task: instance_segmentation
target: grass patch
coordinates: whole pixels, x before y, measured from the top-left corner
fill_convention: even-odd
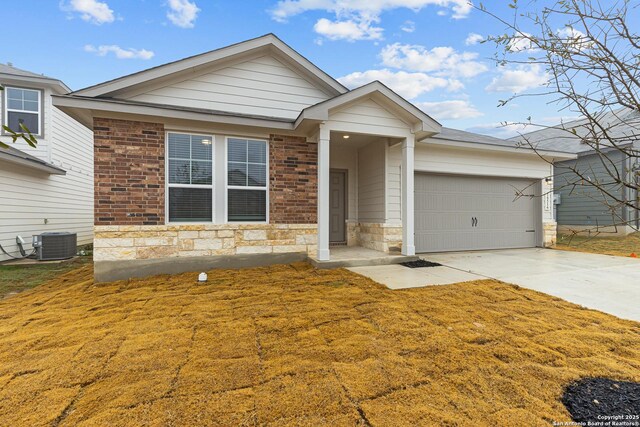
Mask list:
[[[25,426],[52,425],[65,426],[212,425],[335,426],[494,425],[548,425],[553,421],[570,421],[569,415],[560,400],[565,386],[583,377],[605,377],[631,381],[640,381],[640,324],[573,305],[560,299],[493,280],[393,291],[347,270],[315,270],[305,263],[238,270],[212,270],[207,284],[196,284],[196,274],[167,275],[95,285],[90,265],[66,273],[36,289],[0,302],[0,425]]]
[[[58,263],[47,263],[27,265],[0,265],[0,299],[10,295],[34,288],[44,282],[51,279],[60,274],[76,269],[85,265],[91,261],[91,257],[79,257],[69,261]]]
[[[590,237],[574,235],[558,235],[556,249],[585,252],[619,256],[630,256],[633,252],[640,258],[640,233],[634,233],[624,237],[597,237]]]

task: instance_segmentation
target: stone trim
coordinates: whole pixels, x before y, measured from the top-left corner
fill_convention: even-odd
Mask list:
[[[555,246],[557,237],[557,222],[544,222],[543,225],[543,238],[542,247],[546,248]]]
[[[199,225],[114,226],[94,226],[94,261],[105,261],[129,260],[227,255],[285,253],[305,253],[309,255],[315,254],[317,247],[317,224],[203,224]]]
[[[365,223],[361,222],[352,227],[352,231],[356,237],[357,245],[367,248],[387,253],[396,253],[401,251],[402,243],[402,226],[398,224],[374,223]]]
[[[358,246],[359,244],[358,240],[359,232],[359,223],[354,220],[346,220],[346,234],[347,246]]]

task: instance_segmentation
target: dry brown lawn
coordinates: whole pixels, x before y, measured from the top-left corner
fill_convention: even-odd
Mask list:
[[[556,249],[585,252],[627,257],[633,254],[640,258],[640,233],[636,233],[623,237],[602,237],[603,235],[596,237],[590,237],[574,235],[559,235],[557,241]]]
[[[593,375],[640,381],[640,324],[579,307],[549,296],[491,280],[393,292],[368,279],[341,269],[318,271],[303,263],[242,270],[211,271],[209,284],[196,284],[194,273],[94,285],[90,266],[64,274],[58,279],[0,302],[0,425],[15,426],[208,426],[265,425],[352,426],[481,425],[543,426],[552,421],[568,421],[568,414],[558,400],[565,385],[579,378]]]

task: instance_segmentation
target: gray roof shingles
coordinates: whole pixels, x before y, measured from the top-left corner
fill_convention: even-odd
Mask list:
[[[585,118],[565,123],[524,134],[510,139],[514,141],[527,141],[538,149],[560,151],[578,154],[593,151],[593,147],[583,142],[584,137],[592,139],[589,133],[590,126]],[[619,109],[602,115],[599,119],[599,123],[606,128],[609,136],[616,144],[633,143],[640,139],[640,112],[629,109]],[[607,146],[607,140],[603,138],[600,142],[603,146]],[[575,128],[576,134],[571,131]]]

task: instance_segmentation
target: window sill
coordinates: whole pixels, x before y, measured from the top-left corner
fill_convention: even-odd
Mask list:
[[[165,225],[194,225],[201,226],[199,225],[213,226],[217,226],[240,225],[267,225],[271,223],[264,221],[245,221],[243,222],[185,222],[166,222]]]

